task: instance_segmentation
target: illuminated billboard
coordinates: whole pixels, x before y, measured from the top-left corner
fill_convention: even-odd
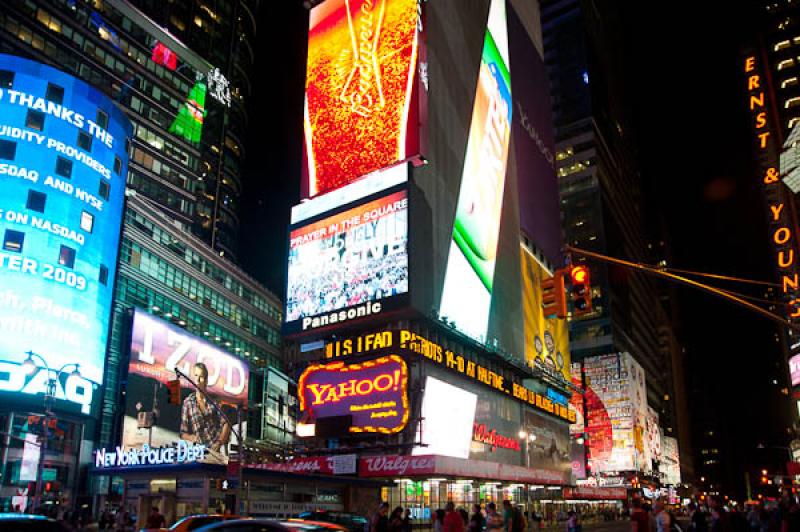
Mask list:
[[[531,410],[524,410],[524,431],[529,435],[525,450],[529,454],[525,462],[532,467],[557,473],[563,475],[564,483],[568,483],[572,469],[571,456],[571,440],[568,426],[563,423],[544,416]]]
[[[105,357],[122,217],[127,161],[126,143],[132,129],[126,117],[106,96],[83,82],[53,68],[28,60],[0,54],[0,198],[0,391],[16,394],[44,394],[50,377],[56,380],[58,407],[90,414],[100,395],[98,388],[103,382]],[[29,352],[35,353],[23,367]]]
[[[476,428],[474,426],[478,395],[430,376],[426,378],[421,414],[420,433],[421,442],[426,446],[413,448],[412,455],[434,455],[469,458],[471,445]]]
[[[407,426],[409,415],[408,388],[408,371],[406,362],[400,356],[390,355],[361,363],[349,364],[338,362],[308,366],[298,381],[298,393],[301,413],[308,424],[327,417],[352,416],[352,422],[348,432],[359,433],[397,433]]]
[[[505,0],[492,0],[479,69],[478,84],[468,137],[460,188],[456,210],[439,313],[463,332],[477,339],[485,339],[488,324],[497,254],[512,116],[512,107],[505,14]]]
[[[644,472],[649,473],[653,471],[654,467],[654,462],[661,462],[662,458],[662,452],[661,435],[659,423],[659,413],[652,408],[648,406],[647,410],[645,430],[645,445]]]
[[[210,463],[227,463],[231,445],[237,445],[237,408],[247,408],[249,371],[247,362],[180,328],[137,309],[133,318],[122,445],[126,452],[148,448],[199,447],[202,461]],[[196,386],[181,378],[180,405],[168,404],[167,382],[176,378],[175,368],[192,379]],[[223,413],[214,408],[209,398],[221,405]],[[246,422],[241,430],[246,433]]]
[[[284,330],[286,334],[309,331],[378,314],[404,304],[409,287],[408,248],[408,199],[406,190],[400,190],[343,211],[291,229],[288,259],[287,292]]]
[[[593,473],[600,473],[630,471],[644,471],[644,434],[643,417],[638,414],[647,409],[644,371],[628,352],[585,358],[583,368],[586,387],[585,397],[586,411],[586,429],[589,464]]]
[[[418,0],[327,0],[312,8],[310,13],[304,121],[305,157],[302,196],[311,197],[336,189],[384,167],[417,156],[420,150],[421,92],[424,88],[418,82],[417,66],[420,53],[420,8]]]
[[[680,465],[680,459],[678,442],[676,438],[667,436],[662,436],[663,458],[659,470],[663,484],[674,486],[680,484],[681,480]]]
[[[521,249],[522,292],[524,329],[524,350],[526,362],[540,367],[544,366],[556,372],[565,380],[570,381],[569,327],[566,320],[553,317],[549,319],[545,317],[542,307],[542,294],[541,283],[545,278],[550,276],[530,251],[522,244]]]

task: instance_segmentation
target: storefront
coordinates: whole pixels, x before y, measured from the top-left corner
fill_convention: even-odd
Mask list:
[[[199,513],[223,513],[228,511],[245,515],[275,518],[295,517],[302,512],[317,510],[342,511],[366,515],[378,505],[384,482],[368,479],[320,474],[307,474],[269,469],[267,465],[247,467],[242,474],[243,490],[237,490],[237,478],[228,476],[229,470],[224,466],[202,463],[180,465],[166,465],[154,467],[96,467],[91,472],[96,475],[113,476],[120,479],[122,487],[121,505],[138,521],[136,526],[141,526],[151,507],[157,507],[170,524],[184,516]],[[237,496],[242,500],[238,513],[235,508]]]

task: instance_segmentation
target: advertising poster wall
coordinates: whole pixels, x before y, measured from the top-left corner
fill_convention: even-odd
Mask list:
[[[312,8],[310,13],[304,123],[305,143],[304,179],[301,191],[304,197],[311,197],[336,189],[378,169],[420,155],[420,86],[418,82],[417,65],[420,52],[420,16],[418,0],[328,0]]]
[[[208,342],[136,308],[133,320],[129,369],[127,381],[125,415],[123,426],[122,446],[127,450],[142,449],[145,444],[152,448],[173,447],[182,441],[205,446],[204,462],[227,464],[231,446],[238,442],[233,424],[237,423],[237,408],[247,409],[249,368],[247,362],[228,353]],[[200,392],[181,378],[181,405],[168,404],[166,383],[175,378],[175,367],[191,378],[199,386]],[[227,420],[210,404],[210,398],[222,405]],[[241,431],[246,433],[246,421]]]
[[[659,424],[659,414],[648,405],[645,428],[645,436],[646,440],[644,461],[643,468],[644,472],[649,473],[654,470],[654,462],[661,463],[662,457],[661,434]]]
[[[311,330],[386,311],[387,300],[408,293],[408,205],[407,192],[402,190],[291,230],[288,261],[286,312],[284,330],[287,334]]]
[[[644,391],[644,371],[628,352],[587,358],[583,361],[586,390],[587,441],[590,467],[593,473],[599,473],[643,470],[643,427],[641,412],[646,410],[646,397]]]
[[[22,401],[26,395],[44,394],[49,380],[63,367],[65,371],[56,379],[57,407],[89,415],[100,400],[98,388],[103,382],[108,331],[122,216],[127,161],[126,142],[132,127],[122,112],[104,95],[83,82],[50,67],[21,58],[0,54],[0,66],[12,76],[11,83],[0,88],[0,261],[0,390]],[[40,368],[30,375],[22,366],[29,350],[38,355],[31,360]],[[72,375],[78,363],[80,375]],[[29,398],[40,406],[41,399]]]
[[[521,230],[552,264],[561,264],[561,235],[559,195],[555,163],[555,146],[548,78],[544,62],[514,8],[508,10],[509,46],[511,64],[524,64],[525,68],[515,69],[515,74],[511,79],[513,106],[512,134],[514,139]]]
[[[559,374],[567,381],[571,379],[570,375],[569,328],[566,320],[556,318],[546,319],[542,310],[542,298],[541,281],[550,276],[538,261],[525,247],[521,245],[522,291],[524,320],[525,358],[526,362],[546,367]]]
[[[439,312],[463,332],[477,339],[485,339],[487,330],[493,287],[508,156],[512,115],[512,106],[505,5],[505,0],[492,0],[479,69],[478,84],[469,132],[460,187]]]
[[[662,436],[663,459],[659,471],[661,473],[663,485],[678,485],[681,481],[679,449],[677,439],[669,436]]]

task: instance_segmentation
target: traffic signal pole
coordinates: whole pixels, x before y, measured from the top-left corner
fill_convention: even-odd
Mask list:
[[[743,299],[718,288],[698,282],[688,278],[646,265],[612,257],[567,245],[564,247],[565,251],[603,262],[630,268],[644,273],[666,279],[704,291],[745,308],[795,331],[800,332],[800,324],[795,324],[785,319]]]

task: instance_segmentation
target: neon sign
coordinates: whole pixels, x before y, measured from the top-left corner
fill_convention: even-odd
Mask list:
[[[309,366],[299,378],[298,393],[301,411],[310,414],[314,419],[352,414],[352,425],[349,430],[356,433],[361,432],[395,433],[401,431],[407,424],[409,417],[408,386],[408,373],[406,361],[396,355],[390,355],[354,365],[337,362]]]
[[[493,427],[490,431],[486,424],[482,424],[474,423],[473,436],[473,440],[491,446],[492,450],[499,448],[509,449],[518,452],[521,450],[519,440],[515,438],[508,437],[500,434]]]
[[[800,318],[800,277],[797,270],[796,237],[793,233],[792,208],[787,201],[785,190],[781,184],[776,141],[770,124],[767,97],[767,80],[760,72],[760,66],[755,55],[750,55],[745,58],[744,71],[747,75],[747,87],[748,107],[752,115],[757,153],[762,161],[763,174],[761,178],[768,206],[771,237],[776,254],[777,269],[781,278],[782,291],[787,303],[787,318],[792,319]]]
[[[140,448],[128,449],[118,445],[114,450],[99,449],[95,451],[95,468],[101,468],[139,466],[168,465],[198,462],[205,458],[206,446],[202,444],[196,444],[181,440],[175,446],[155,447],[145,444]]]

